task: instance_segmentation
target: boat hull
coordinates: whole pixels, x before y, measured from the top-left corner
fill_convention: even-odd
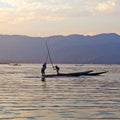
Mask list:
[[[100,72],[92,72],[87,74],[87,76],[95,76],[103,74],[109,72],[107,71],[104,71]]]
[[[42,76],[42,77],[46,78],[53,77],[73,77],[86,76],[95,76],[103,74],[109,72],[107,71],[98,72],[94,72],[91,70],[89,71],[80,72],[70,73],[66,73],[54,74],[50,74]]]
[[[63,76],[70,77],[77,77],[82,75],[86,75],[91,72],[93,72],[93,70],[89,70],[91,71],[78,72],[72,73],[66,73],[52,74],[44,75],[44,77],[57,77],[60,76],[58,77],[62,76],[65,77]]]

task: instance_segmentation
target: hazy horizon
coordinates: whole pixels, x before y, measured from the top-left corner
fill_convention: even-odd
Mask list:
[[[3,35],[8,36],[6,35],[11,36],[20,36],[33,37],[39,37],[43,38],[48,37],[61,36],[66,37],[71,35],[75,35],[88,36],[92,36],[90,37],[103,34],[115,34],[120,35],[120,34],[116,33],[109,33],[105,32],[107,33],[101,33],[90,35],[92,34],[86,34],[76,33],[66,34],[68,35],[60,34],[56,34],[45,36],[34,36],[22,34],[0,34],[2,37],[2,35],[5,36]]]

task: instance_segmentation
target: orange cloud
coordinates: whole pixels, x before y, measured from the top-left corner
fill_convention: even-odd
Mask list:
[[[31,2],[28,0],[0,0],[0,2],[5,3],[3,4],[7,4],[8,7],[4,8],[4,7],[0,9],[0,18],[3,20],[0,20],[1,21],[10,23],[14,24],[18,23],[22,23],[28,21],[39,19],[43,19],[48,21],[63,20],[64,18],[64,13],[63,11],[70,9],[70,8],[69,4],[65,3],[66,4],[58,4],[58,1],[50,0],[49,1],[49,2],[55,2],[55,4],[53,4],[46,2]]]
[[[108,0],[108,1],[100,3],[96,6],[96,10],[101,12],[113,10],[116,4],[116,1],[114,0]]]

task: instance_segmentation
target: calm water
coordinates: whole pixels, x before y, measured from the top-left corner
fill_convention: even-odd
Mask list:
[[[109,72],[103,75],[97,76],[87,76],[75,77],[47,78],[46,82],[42,82],[39,74],[41,65],[37,64],[23,64],[20,66],[4,65],[0,65],[0,119],[3,120],[104,120],[102,119],[108,120],[112,119],[113,120],[120,120],[120,65],[58,65],[61,67],[61,71],[64,72],[83,71],[90,70],[101,71],[108,70]],[[52,73],[54,72],[49,64],[46,73]]]

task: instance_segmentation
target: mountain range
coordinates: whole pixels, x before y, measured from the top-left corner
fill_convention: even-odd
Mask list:
[[[66,36],[59,35],[47,37],[34,37],[18,35],[0,35],[0,63],[12,63],[10,62],[19,63],[42,63],[46,60],[48,53],[46,45],[46,42],[48,46],[51,58],[54,63],[81,64],[92,64],[90,63],[97,64],[120,64],[120,52],[119,54],[120,48],[120,35],[113,33],[108,33],[104,34],[100,34],[92,36],[87,36],[75,34],[70,35]],[[51,60],[47,61],[50,62],[50,61]]]

